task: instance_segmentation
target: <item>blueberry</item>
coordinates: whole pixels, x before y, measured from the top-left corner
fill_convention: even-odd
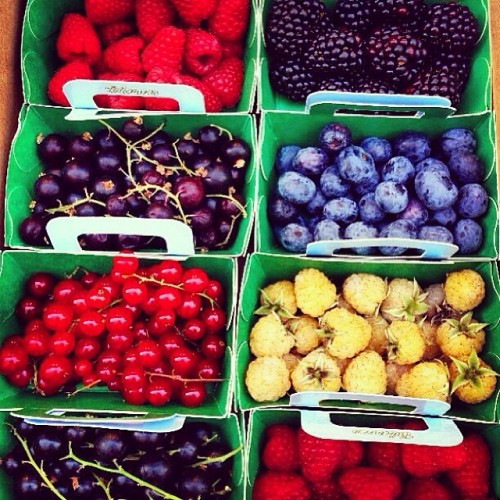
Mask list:
[[[458,200],[456,207],[458,214],[464,218],[470,218],[472,219],[477,218],[485,214],[488,208],[488,195],[485,189],[479,184],[466,184],[460,188]]]
[[[429,218],[429,213],[421,201],[415,198],[411,198],[409,201],[407,206],[404,211],[399,214],[400,218],[411,222],[417,227],[421,226],[427,222]]]
[[[350,146],[340,151],[338,158],[339,172],[341,177],[349,182],[356,184],[368,181],[374,176],[375,166],[373,158],[368,153],[358,146]]]
[[[404,185],[391,181],[384,181],[378,185],[375,191],[375,200],[378,206],[386,213],[395,214],[402,212],[407,207],[409,200],[408,191]]]
[[[279,233],[279,240],[281,245],[287,250],[291,252],[305,252],[308,244],[313,241],[312,235],[308,228],[303,225],[295,223],[290,223],[281,229]]]
[[[384,166],[382,170],[382,181],[393,181],[401,184],[405,184],[415,177],[415,168],[412,163],[408,158],[401,156],[395,156],[388,161]]]
[[[482,246],[483,240],[483,234],[482,227],[475,221],[471,219],[460,219],[454,227],[453,232],[455,243],[459,248],[460,254],[470,254],[475,252]]]
[[[332,122],[324,126],[319,135],[319,142],[322,149],[328,153],[334,155],[343,149],[351,145],[352,141],[352,135],[348,127],[336,122]]]
[[[388,224],[382,228],[379,234],[379,237],[384,238],[393,237],[415,239],[417,236],[417,232],[415,226],[410,222],[406,220],[397,220]],[[392,256],[402,255],[408,248],[400,247],[385,246],[380,247],[380,251],[383,255]]]
[[[418,197],[426,207],[432,210],[439,210],[450,207],[454,204],[458,197],[458,189],[449,177],[438,171],[433,169],[427,169],[418,173],[415,178],[415,190]]]
[[[340,177],[338,166],[332,165],[325,169],[320,178],[320,186],[321,190],[326,197],[330,198],[346,196],[350,191],[350,184]]]
[[[430,156],[431,152],[431,148],[430,139],[424,134],[413,131],[407,131],[402,133],[393,140],[393,150],[395,155],[407,157],[414,165]]]
[[[298,151],[293,161],[293,170],[306,176],[319,176],[325,169],[328,164],[328,156],[323,150],[315,147],[307,147]]]
[[[434,158],[428,158],[418,163],[415,167],[415,175],[419,174],[422,170],[430,170],[430,169],[438,171],[449,177],[451,176],[450,171],[446,164]]]
[[[322,219],[322,215],[318,216],[314,216],[310,218],[309,219],[307,222],[307,226],[311,233],[314,234],[315,230],[316,227],[323,218]]]
[[[349,224],[355,221],[358,215],[358,208],[356,202],[348,198],[342,197],[343,198],[334,199],[329,201],[325,204],[323,213],[325,218],[338,222],[346,224]]]
[[[321,215],[323,212],[323,208],[328,200],[318,188],[315,194],[311,201],[305,206],[306,211],[309,215],[314,216]]]
[[[454,209],[452,207],[432,212],[431,217],[431,221],[446,227],[450,227],[454,225],[457,219],[457,215]]]
[[[440,148],[445,157],[449,157],[458,150],[461,150],[470,152],[474,152],[477,144],[475,136],[471,130],[463,128],[455,128],[445,131],[441,136],[439,142]]]
[[[375,200],[375,193],[368,193],[359,200],[359,215],[361,220],[369,224],[372,223],[377,223],[383,221],[386,215],[384,211],[378,206]]]
[[[269,201],[268,205],[267,210],[268,217],[271,222],[277,224],[284,225],[294,221],[298,217],[299,212],[296,206],[283,198],[279,196],[273,196]]]
[[[347,239],[378,238],[378,229],[374,226],[361,221],[352,223],[345,228],[344,237]],[[375,253],[375,248],[369,247],[361,247],[357,248],[352,248],[354,252],[359,255],[369,255]]]
[[[285,172],[278,180],[278,192],[285,200],[298,205],[304,205],[310,202],[313,198],[316,192],[316,185],[312,180],[296,172]]]
[[[371,177],[369,179],[355,185],[354,190],[358,196],[362,196],[366,194],[371,192],[373,193],[378,185],[380,181],[380,175],[378,171],[374,170]]]
[[[390,159],[392,155],[392,149],[391,145],[389,141],[383,138],[374,136],[366,138],[361,142],[360,147],[369,153],[373,158],[376,164],[379,165],[386,163]]]
[[[279,148],[275,160],[275,167],[279,176],[286,172],[292,169],[293,160],[295,156],[301,148],[295,145],[284,145]]]
[[[341,229],[339,225],[333,220],[324,219],[319,221],[314,230],[314,240],[317,241],[330,240],[334,240],[341,239]]]
[[[452,244],[454,240],[453,235],[448,229],[442,226],[438,225],[423,225],[419,230],[418,235],[418,239],[425,240],[435,241]]]
[[[448,165],[454,179],[457,183],[461,184],[480,183],[484,178],[484,167],[480,159],[474,154],[470,152],[462,150],[458,150],[452,154],[448,162]]]

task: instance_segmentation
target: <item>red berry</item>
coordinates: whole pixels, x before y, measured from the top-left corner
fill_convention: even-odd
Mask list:
[[[190,349],[186,347],[179,347],[171,352],[168,359],[171,366],[174,374],[181,377],[188,377],[194,373],[199,360],[199,355]]]
[[[143,369],[140,365],[133,365],[129,364],[124,367],[122,371],[121,382],[124,390],[131,390],[144,389],[146,384],[146,377],[145,373]]]
[[[45,358],[44,358],[40,364],[38,371],[38,378],[45,380],[48,386],[57,387],[61,387],[69,381],[73,375],[73,366],[69,359],[65,357],[52,354]]]
[[[104,363],[100,361],[97,361],[96,368],[96,373],[97,379],[101,381],[106,384],[114,381],[118,379],[117,369],[111,365]]]
[[[98,288],[103,288],[108,291],[110,295],[112,300],[120,298],[120,286],[114,282],[109,276],[106,275],[98,277],[94,285]]]
[[[226,316],[225,312],[221,309],[217,307],[209,307],[204,309],[201,315],[201,319],[204,323],[206,327],[207,333],[216,333],[225,328],[226,320]]]
[[[159,309],[159,305],[156,296],[156,290],[148,287],[147,296],[146,300],[141,304],[141,308],[148,316],[152,315]]]
[[[21,347],[13,345],[9,346],[4,345],[0,351],[0,372],[5,375],[11,375],[24,369],[25,369],[29,361],[27,352]]]
[[[96,337],[100,335],[104,331],[105,327],[104,320],[102,316],[99,312],[95,311],[87,311],[82,314],[79,319],[77,325],[77,329],[80,334],[85,336],[92,337]]]
[[[205,323],[199,319],[194,318],[186,321],[182,329],[182,334],[189,340],[193,341],[197,341],[201,339],[205,335],[206,331]]]
[[[250,0],[218,0],[215,11],[209,20],[208,27],[209,31],[213,33],[220,41],[236,41],[242,39],[248,26],[248,20],[250,12]]]
[[[89,309],[87,301],[87,294],[86,290],[81,290],[76,292],[72,299],[71,304],[70,304],[76,316],[79,316]]]
[[[40,332],[47,333],[48,335],[48,331],[44,324],[42,320],[38,319],[34,319],[30,321],[29,321],[24,328],[24,335],[28,335],[29,333],[36,332]]]
[[[117,21],[120,21],[130,16],[134,13],[134,0],[85,0],[85,13],[90,22],[94,24],[104,24]]]
[[[23,339],[24,338],[19,335],[13,335],[6,338],[3,343],[3,347],[7,348],[10,347],[18,347],[24,349],[23,344]]]
[[[133,321],[136,321],[142,313],[142,311],[139,307],[139,306],[127,304],[124,304],[123,307],[129,311],[132,315]]]
[[[219,64],[222,58],[222,48],[218,39],[213,35],[207,31],[195,28],[186,30],[186,42],[184,56],[184,65],[188,72],[196,76],[203,76],[213,71]]]
[[[180,391],[179,398],[182,405],[189,407],[196,407],[202,405],[206,397],[206,391],[205,384],[200,382],[189,382],[184,384]]]
[[[16,304],[15,312],[16,316],[20,322],[25,323],[41,315],[42,311],[42,306],[39,300],[33,297],[22,297]]]
[[[122,306],[115,306],[107,311],[106,322],[106,327],[109,333],[115,332],[119,332],[127,330],[132,326],[133,320],[133,315],[129,310]]]
[[[132,346],[135,336],[133,330],[125,330],[127,331],[110,332],[106,339],[107,348],[120,352],[124,352]]]
[[[145,339],[147,340],[142,340],[137,343],[136,348],[138,354],[139,360],[140,365],[146,368],[153,368],[158,365],[161,360],[162,354],[160,346],[157,343],[150,339]]]
[[[105,24],[98,27],[98,33],[102,43],[104,47],[105,47],[118,40],[125,37],[133,34],[135,30],[135,26],[132,22],[124,21],[118,21]]]
[[[158,342],[162,351],[163,355],[168,358],[172,352],[181,347],[185,347],[185,342],[182,336],[174,330],[170,330],[165,333],[159,338]]]
[[[212,380],[218,378],[220,373],[220,368],[219,364],[216,360],[206,359],[201,359],[198,364],[195,372],[197,377],[203,379]]]
[[[156,278],[166,284],[180,284],[182,280],[182,274],[183,270],[182,266],[178,261],[170,260],[165,260],[160,263],[155,274],[157,274]]]
[[[141,56],[145,43],[141,37],[137,36],[128,36],[117,41],[109,45],[105,50],[103,54],[103,59],[107,68],[116,74],[129,73],[141,75],[144,70],[141,60]],[[113,263],[113,267],[118,270],[124,275],[134,274],[135,270],[130,272],[129,270],[131,266],[124,265],[123,268],[117,268]],[[130,256],[123,256],[123,258],[130,258],[128,259],[137,258]]]
[[[142,37],[148,41],[152,40],[158,31],[163,27],[173,24],[176,14],[175,10],[169,0],[136,0],[136,21],[138,30]]]
[[[123,359],[121,353],[118,352],[111,349],[106,349],[100,353],[97,359],[97,363],[100,363],[104,365],[108,365],[118,370],[122,369],[123,363]]]
[[[222,302],[223,298],[223,288],[220,282],[216,280],[209,280],[209,281],[206,288],[204,292],[207,296],[211,298],[215,301],[219,303]]]
[[[115,377],[110,379],[106,384],[108,389],[111,391],[121,392],[122,389],[120,377],[116,376]]]
[[[69,328],[73,320],[73,312],[70,306],[64,304],[62,303],[55,302],[47,304],[43,312],[43,322],[48,329],[52,331],[65,330]]]
[[[49,296],[51,294],[55,284],[55,277],[49,273],[43,272],[38,272],[31,275],[28,279],[26,283],[26,292],[30,295],[34,297],[44,298]]]
[[[58,331],[53,334],[50,338],[48,343],[48,347],[49,351],[55,354],[62,356],[66,356],[73,352],[75,345],[75,337],[70,333],[66,331]]]
[[[112,269],[119,272],[123,275],[131,275],[135,273],[139,268],[139,263],[138,258],[130,254],[122,253],[113,257]]]
[[[142,321],[137,321],[133,326],[132,331],[134,339],[137,341],[150,338],[149,332],[146,323]]]
[[[44,396],[50,396],[55,394],[59,391],[60,387],[60,386],[55,385],[51,385],[44,379],[38,376],[37,381],[36,387],[37,391],[38,392]]]
[[[204,76],[202,80],[218,98],[224,107],[232,107],[236,105],[240,99],[243,86],[244,74],[244,68],[243,61],[237,57],[233,57],[222,61],[220,65],[208,74]]]
[[[215,10],[216,2],[215,0],[171,0],[180,17],[182,22],[188,26],[197,27],[205,20],[209,18]]]
[[[27,365],[26,367],[21,370],[9,375],[7,377],[10,384],[16,387],[23,388],[28,386],[32,380],[34,376],[34,370],[31,365]]]
[[[146,284],[142,282],[137,278],[133,277],[129,277],[124,280],[121,293],[124,300],[127,304],[134,305],[139,305],[143,303],[148,297],[148,292]]]
[[[146,403],[146,392],[144,386],[136,389],[128,389],[122,388],[121,392],[123,398],[126,403],[133,405],[142,405]]]
[[[47,94],[50,100],[56,104],[63,106],[71,106],[66,96],[63,91],[63,86],[69,81],[77,79],[93,79],[92,68],[86,63],[78,61],[73,61],[61,67],[57,70],[50,80],[47,87]]]
[[[139,357],[137,349],[134,347],[127,350],[126,350],[124,354],[123,359],[125,365],[139,365]]]
[[[201,351],[203,355],[207,358],[216,360],[224,357],[226,345],[223,339],[216,335],[211,334],[204,337],[201,346]]]
[[[86,359],[79,359],[75,361],[74,366],[74,371],[77,376],[81,378],[82,378],[92,373],[93,368],[93,364],[90,360]]]
[[[156,302],[161,309],[169,308],[174,309],[180,305],[182,299],[182,295],[180,290],[171,286],[162,286],[156,290],[155,295]]]
[[[84,337],[76,341],[74,352],[76,358],[80,359],[84,359],[91,360],[98,356],[101,350],[101,347],[99,342],[96,338],[92,337]]]
[[[48,346],[49,340],[49,335],[47,331],[40,330],[38,331],[33,331],[29,333],[25,334],[23,341],[23,346],[28,355],[35,357],[42,356],[47,353]]]
[[[172,396],[173,392],[172,382],[165,378],[153,377],[147,385],[146,389],[146,393],[147,401],[154,406],[162,406],[169,402]]]
[[[80,279],[80,282],[83,288],[87,290],[91,288],[95,283],[99,276],[95,273],[86,271]]]
[[[75,294],[82,289],[81,285],[77,280],[67,278],[60,281],[54,286],[53,293],[53,301],[59,302],[67,304],[71,304]]]
[[[112,298],[111,294],[108,289],[94,285],[87,293],[87,303],[89,308],[96,309],[101,309],[107,307],[112,302]]]
[[[177,315],[183,319],[189,319],[194,318],[199,315],[202,306],[201,299],[198,295],[184,293],[182,296],[182,302],[176,310]]]
[[[158,31],[150,43],[144,49],[142,53],[142,61],[144,69],[147,72],[157,67],[167,70],[180,71],[184,52],[185,40],[185,32],[181,29],[174,26],[165,26]]]
[[[150,319],[148,323],[148,330],[151,335],[159,336],[166,332],[175,325],[176,317],[175,312],[171,309],[159,309]]]
[[[206,288],[208,284],[209,280],[207,273],[203,269],[196,267],[185,270],[182,279],[183,287],[186,292],[193,293],[199,293],[203,292]]]

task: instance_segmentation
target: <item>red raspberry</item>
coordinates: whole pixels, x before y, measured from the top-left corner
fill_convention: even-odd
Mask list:
[[[337,479],[329,479],[328,481],[322,482],[318,482],[310,483],[311,488],[314,500],[343,500],[343,495],[339,485]]]
[[[222,57],[222,49],[220,44],[216,37],[204,30],[200,29],[188,29],[186,32],[186,40],[184,58],[185,69],[196,76],[203,76],[213,71],[218,65]]]
[[[156,35],[152,41],[144,50],[142,56],[142,60],[146,73],[157,67],[168,70],[176,71],[180,71],[183,57],[185,42],[185,32],[181,29],[172,26],[168,26],[161,29]]]
[[[129,16],[133,14],[135,0],[85,0],[85,10],[87,17],[92,24],[105,24],[120,21],[125,19]]]
[[[178,103],[175,99],[167,98],[144,98],[146,110],[157,111],[178,111],[179,107]],[[148,74],[145,81],[147,82],[164,83],[174,83],[174,73],[160,68],[153,68]]]
[[[216,0],[171,0],[180,17],[182,22],[191,27],[200,27],[201,22],[209,18],[215,10],[216,6]]]
[[[151,41],[161,28],[173,24],[176,16],[175,10],[169,0],[136,0],[136,21],[139,32],[146,41]]]
[[[203,95],[205,103],[205,111],[208,113],[215,113],[221,111],[223,105],[219,97],[212,90],[208,85],[201,80],[187,75],[178,75],[179,77],[176,83],[180,83],[191,86],[201,91]]]
[[[125,37],[129,36],[133,34],[135,30],[133,23],[126,21],[120,21],[103,25],[98,27],[98,33],[102,42],[103,46],[108,46],[113,43]]]
[[[268,428],[266,435],[267,439],[261,454],[262,461],[268,469],[280,472],[292,472],[298,470],[300,466],[299,457],[297,435],[296,430],[290,426],[277,424]]]
[[[244,54],[244,47],[242,41],[227,41],[225,42],[221,42],[223,58],[224,59],[235,57],[242,59]]]
[[[99,39],[96,32],[93,27],[85,17],[75,13],[65,14],[61,23],[59,34],[56,44],[57,53],[61,60],[68,62],[76,60],[92,65],[96,63],[101,57],[101,47]]]
[[[208,29],[221,41],[236,41],[242,39],[247,28],[250,9],[250,0],[219,0],[214,13],[209,20]]]
[[[123,38],[112,44],[105,50],[103,59],[105,64],[109,70],[115,73],[133,73],[139,75],[143,73],[143,69],[141,61],[141,52],[145,45],[143,40],[138,36],[131,36],[129,37]]]
[[[80,61],[73,61],[59,68],[52,77],[48,83],[47,92],[49,99],[56,104],[63,106],[70,106],[69,102],[63,92],[62,87],[69,81],[77,79],[93,79],[92,71],[89,65]]]
[[[101,96],[96,96],[95,100],[99,107],[103,108],[122,109],[144,109],[144,99],[139,96],[111,95],[103,95]],[[143,80],[137,74],[126,73],[117,74],[109,73],[104,73],[98,76],[98,80],[110,80],[128,82],[139,82]]]
[[[224,61],[212,72],[203,78],[203,82],[214,92],[221,101],[224,107],[232,107],[236,105],[240,99],[244,75],[244,69],[243,62],[237,58],[231,58]]]
[[[308,484],[304,478],[298,474],[292,473],[277,472],[271,471],[266,471],[258,475],[253,486],[252,496],[252,500],[280,500],[284,499],[291,500],[310,500],[311,494]]]

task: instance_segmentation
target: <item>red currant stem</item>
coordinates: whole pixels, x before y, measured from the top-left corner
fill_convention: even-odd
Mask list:
[[[200,382],[207,383],[218,382],[222,382],[226,380],[227,379],[205,379],[201,378],[189,379],[183,378],[179,376],[174,375],[164,374],[149,372],[145,372],[146,375],[152,378],[155,377],[159,377],[171,379],[176,381],[185,383],[188,382]]]
[[[25,452],[29,462],[32,467],[36,470],[40,477],[48,488],[52,491],[56,497],[62,500],[66,500],[64,496],[58,491],[49,479],[42,467],[39,466],[32,455],[26,442],[18,433],[14,426],[7,424],[11,429],[11,431],[20,443]]]
[[[65,459],[73,459],[85,467],[93,468],[105,472],[117,475],[121,475],[125,476],[133,481],[138,485],[153,491],[163,498],[174,500],[183,500],[178,497],[169,493],[168,493],[154,485],[149,483],[134,475],[126,470],[114,460],[112,461],[116,468],[110,468],[94,462],[89,462],[78,457],[73,452],[71,444],[69,442],[69,452]]]
[[[113,301],[109,304],[98,310],[97,312],[101,313],[103,311],[123,302],[123,299],[120,298]]]
[[[244,218],[248,216],[247,212],[244,206],[230,194],[229,195],[219,194],[207,194],[206,197],[209,198],[221,198],[230,200],[238,209],[241,213]]]
[[[110,491],[110,487],[111,481],[107,484],[103,481],[101,477],[94,473],[92,473],[96,480],[98,485],[101,487],[107,499],[108,500],[113,500],[113,498],[111,495]]]
[[[92,198],[94,194],[92,193],[89,194],[87,190],[84,188],[85,197],[70,204],[66,205],[62,205],[62,203],[58,199],[59,206],[55,208],[49,208],[44,210],[48,213],[53,214],[60,212],[65,213],[69,215],[74,215],[74,209],[78,206],[88,202],[96,204],[105,207],[106,205],[105,203],[98,200]]]
[[[194,467],[206,465],[213,463],[223,462],[235,455],[241,451],[243,447],[240,445],[239,447],[231,451],[224,455],[219,456],[219,457],[212,458],[200,456],[196,457],[199,458],[204,458],[205,460],[192,464],[191,467]]]
[[[225,239],[221,242],[215,245],[217,247],[225,247],[229,242],[232,236],[233,230],[234,232],[236,222],[238,218],[239,218],[241,214],[236,216],[231,216],[231,222],[230,227]]]
[[[72,392],[67,394],[67,398],[73,397],[74,396],[79,393],[83,391],[91,388],[101,383],[103,381],[99,380],[95,380],[89,384],[81,387]]]
[[[233,140],[233,136],[231,132],[229,130],[214,124],[209,124],[214,127],[215,127],[221,131],[222,132],[226,133],[229,139],[229,140]]]

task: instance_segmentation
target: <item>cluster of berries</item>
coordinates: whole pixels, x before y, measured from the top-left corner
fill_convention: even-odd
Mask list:
[[[48,83],[47,93],[51,101],[58,105],[70,106],[62,88],[66,82],[76,79],[93,79],[129,82],[146,82],[190,85],[203,93],[206,112],[218,112],[225,108],[232,108],[238,103],[241,93],[244,75],[243,54],[244,50],[243,41],[248,23],[250,4],[247,0],[85,0],[85,14],[69,13],[63,17],[56,42],[57,55],[62,63]],[[107,108],[173,111],[180,109],[177,100],[169,98],[146,97],[125,95],[98,96],[96,102],[100,107]]]
[[[220,282],[211,278],[199,267],[184,268],[178,261],[165,260],[151,266],[139,268],[139,260],[132,255],[122,254],[114,257],[110,273],[100,275],[78,269],[79,275],[60,279],[49,273],[38,272],[30,276],[25,285],[25,295],[18,301],[15,312],[23,331],[5,338],[0,349],[0,372],[14,386],[23,388],[33,385],[35,392],[45,396],[74,391],[75,385],[81,381],[84,390],[100,384],[112,391],[119,391],[128,404],[163,406],[173,399],[188,407],[201,406],[207,395],[207,383],[218,381],[226,349],[225,339],[226,315],[224,308],[224,291]]]
[[[443,283],[432,283],[423,290],[416,280],[393,278],[388,281],[378,275],[363,273],[351,274],[343,281],[340,291],[326,275],[317,269],[307,268],[301,270],[292,281],[284,280],[272,283],[260,291],[260,306],[254,313],[263,316],[254,325],[249,336],[249,348],[255,359],[248,364],[245,383],[250,396],[257,401],[275,401],[286,395],[287,391],[345,391],[354,393],[383,394],[450,401],[452,396],[467,404],[479,403],[491,397],[495,391],[497,373],[477,356],[485,346],[487,324],[476,321],[472,312],[484,301],[485,284],[480,274],[471,269],[450,272]]]
[[[390,500],[401,498],[408,500],[421,500],[427,498],[447,500],[454,498],[487,498],[490,489],[491,463],[491,454],[488,443],[480,433],[468,433],[459,445],[447,447],[375,442],[364,443],[351,441],[317,438],[289,425],[275,424],[267,428],[261,449],[262,470],[258,474],[253,487],[252,500],[277,500],[283,498],[293,498],[297,500],[309,500],[340,499],[357,500],[371,498]],[[387,424],[386,429],[399,429],[422,430],[426,426],[420,421],[411,421],[403,425]]]

